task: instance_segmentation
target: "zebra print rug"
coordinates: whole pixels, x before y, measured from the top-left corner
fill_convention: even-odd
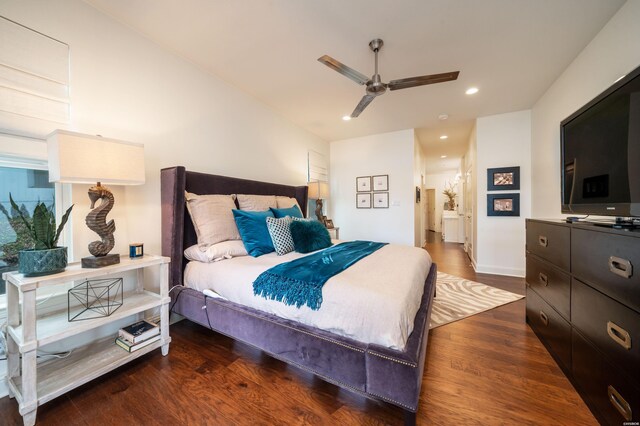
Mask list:
[[[445,273],[438,272],[436,287],[436,298],[434,299],[430,321],[430,329],[438,327],[503,305],[523,298],[523,296]]]

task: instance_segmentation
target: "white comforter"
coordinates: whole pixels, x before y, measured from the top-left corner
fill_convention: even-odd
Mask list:
[[[249,256],[237,257],[213,263],[188,262],[185,272],[185,285],[201,291],[212,290],[228,300],[363,342],[376,344],[403,351],[414,324],[414,319],[420,304],[425,281],[432,262],[428,253],[424,249],[390,244],[383,247],[327,281],[323,288],[323,300],[320,310],[314,311],[305,305],[300,308],[254,295],[252,284],[260,273],[278,264],[304,256],[298,253],[290,253],[281,257],[273,253],[254,258]]]

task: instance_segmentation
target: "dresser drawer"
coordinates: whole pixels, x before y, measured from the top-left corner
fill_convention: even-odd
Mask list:
[[[571,242],[572,270],[574,276],[598,289],[604,293],[634,309],[640,312],[640,251],[638,247],[640,239],[608,233],[574,229]]]
[[[605,424],[618,426],[627,421],[638,421],[640,417],[640,390],[625,378],[625,374],[604,359],[600,352],[594,347],[577,332],[572,330],[572,374],[582,396],[597,412],[598,419]]]
[[[594,344],[621,370],[640,381],[640,314],[628,308],[576,279],[572,283],[572,325],[577,328]]]
[[[570,270],[570,227],[532,221],[526,221],[526,250],[558,266],[562,269],[568,271]]]
[[[571,365],[571,325],[565,320],[548,304],[535,292],[527,287],[526,300],[526,313],[527,321],[531,327],[538,335],[549,347],[551,353],[563,364],[565,368],[570,369]]]
[[[569,274],[563,272],[558,268],[543,260],[537,258],[529,254],[526,259],[526,283],[532,289],[560,313],[565,319],[570,320],[570,285],[571,279]]]

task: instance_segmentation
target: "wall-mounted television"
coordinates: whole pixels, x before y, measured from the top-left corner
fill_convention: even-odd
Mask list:
[[[640,67],[638,67],[570,116],[561,122],[561,162],[562,214],[586,214],[622,217],[640,217]]]

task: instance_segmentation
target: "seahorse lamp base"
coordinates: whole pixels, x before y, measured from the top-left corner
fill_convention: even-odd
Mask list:
[[[83,268],[99,268],[115,264],[120,263],[120,254],[108,254],[100,257],[92,256],[85,257],[81,259],[81,264]]]

